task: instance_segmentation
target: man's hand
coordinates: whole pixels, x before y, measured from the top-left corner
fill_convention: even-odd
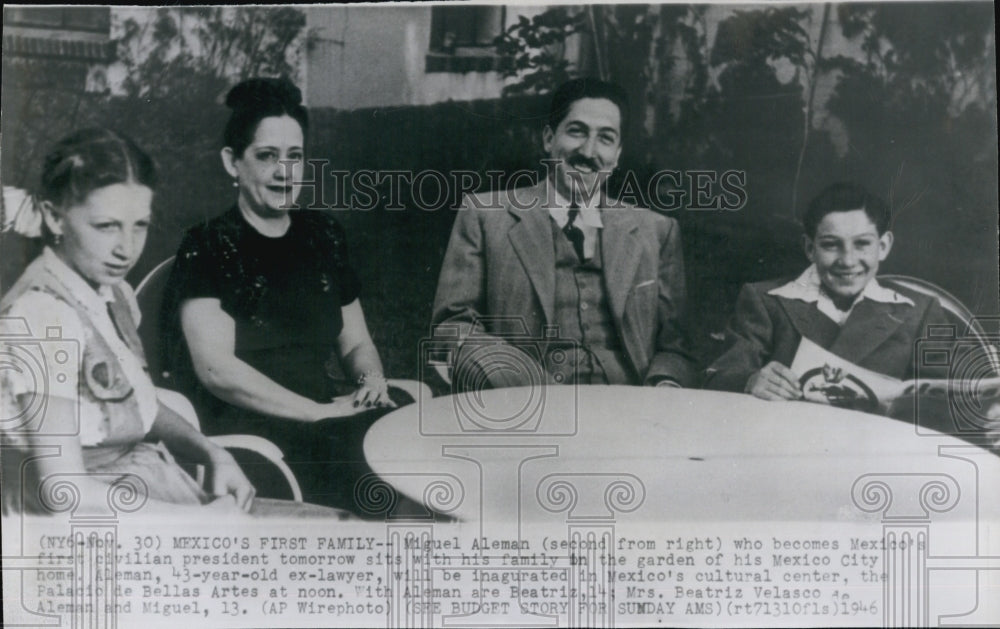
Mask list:
[[[221,448],[217,448],[212,454],[210,462],[206,467],[207,477],[206,481],[207,489],[211,495],[218,497],[231,496],[241,511],[247,512],[251,507],[256,490],[243,473],[230,453]]]
[[[750,377],[744,390],[759,398],[767,400],[796,400],[801,398],[802,394],[797,375],[787,367],[776,361],[772,361]]]

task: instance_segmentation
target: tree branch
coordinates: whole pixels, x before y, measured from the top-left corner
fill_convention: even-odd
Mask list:
[[[821,26],[815,52],[813,56],[812,73],[807,72],[808,94],[804,115],[804,133],[797,161],[795,174],[793,180],[791,206],[792,219],[795,217],[798,201],[798,190],[812,126],[816,86],[822,60],[822,51],[828,27],[831,7],[830,3],[824,4]]]

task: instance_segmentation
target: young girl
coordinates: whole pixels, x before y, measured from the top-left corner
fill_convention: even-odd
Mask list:
[[[0,301],[0,351],[13,360],[0,373],[2,419],[4,512],[49,513],[66,510],[65,497],[74,495],[74,511],[106,510],[115,491],[135,492],[130,509],[178,514],[210,511],[237,514],[254,510],[254,489],[228,452],[209,441],[178,412],[190,408],[180,395],[168,406],[162,402],[170,393],[156,389],[149,377],[136,328],[139,312],[132,290],[124,280],[143,250],[150,222],[155,174],[153,161],[128,138],[105,129],[85,129],[65,138],[46,156],[35,204],[21,211],[37,213],[34,220],[17,220],[24,235],[44,238],[47,245]],[[170,452],[207,468],[207,491],[202,489],[175,461]],[[76,489],[66,494],[67,483]]]

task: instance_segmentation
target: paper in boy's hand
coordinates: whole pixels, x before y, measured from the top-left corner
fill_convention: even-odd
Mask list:
[[[850,409],[876,413],[885,408],[902,393],[905,387],[902,381],[861,367],[824,349],[803,336],[790,369],[798,375],[804,399]]]

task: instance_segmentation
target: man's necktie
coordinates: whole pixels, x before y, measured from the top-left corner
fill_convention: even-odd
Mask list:
[[[563,232],[570,241],[580,261],[584,261],[584,243],[585,237],[583,231],[577,226],[574,223],[580,212],[579,208],[571,207],[568,213],[568,220],[566,224],[563,228]]]

